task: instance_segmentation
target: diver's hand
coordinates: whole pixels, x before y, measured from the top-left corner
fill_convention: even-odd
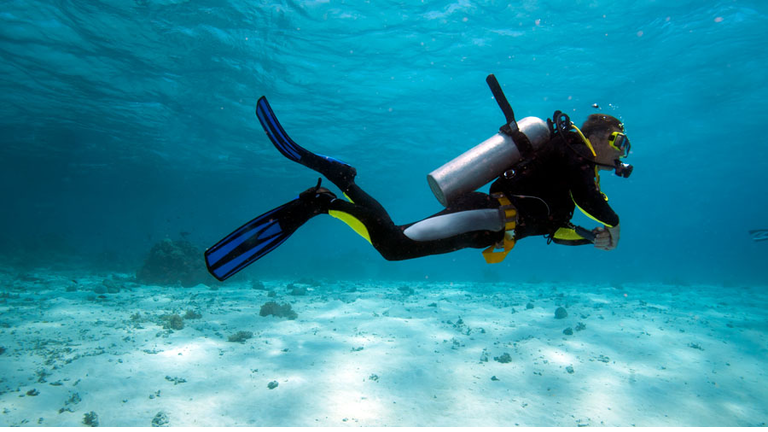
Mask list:
[[[598,228],[593,231],[596,235],[594,245],[596,248],[604,250],[614,250],[618,245],[620,234],[620,226],[616,225],[615,227],[610,227],[606,226],[603,228]]]

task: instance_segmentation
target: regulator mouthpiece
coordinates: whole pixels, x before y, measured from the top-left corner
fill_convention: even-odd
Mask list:
[[[634,168],[632,165],[620,162],[621,161],[616,160],[615,167],[615,174],[623,178],[629,178],[632,173]]]

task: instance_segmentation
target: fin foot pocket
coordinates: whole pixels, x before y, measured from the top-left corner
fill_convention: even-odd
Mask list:
[[[311,187],[300,194],[298,199],[308,204],[308,211],[315,215],[320,214],[328,214],[330,203],[337,199],[336,195],[326,188],[320,186],[322,179],[319,178],[316,186]]]

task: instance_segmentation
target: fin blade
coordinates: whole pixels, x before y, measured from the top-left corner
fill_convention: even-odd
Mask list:
[[[351,176],[353,178],[356,173],[352,167],[347,163],[336,158],[313,152],[304,148],[291,139],[278,120],[267,100],[264,95],[257,101],[256,114],[268,137],[275,147],[282,155],[291,160],[319,172],[332,181],[343,171],[352,171]],[[340,164],[348,168],[346,169],[340,168],[334,164]]]
[[[223,281],[269,253],[286,241],[294,232],[296,228],[288,229],[280,225],[280,213],[294,202],[290,202],[257,217],[240,227],[205,251],[205,259],[208,270],[216,279]]]
[[[293,141],[285,131],[272,110],[266,98],[262,95],[257,104],[256,113],[259,120],[267,135],[274,145],[284,156],[293,161],[298,162],[309,152]]]

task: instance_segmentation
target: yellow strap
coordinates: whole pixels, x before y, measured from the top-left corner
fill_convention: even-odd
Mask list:
[[[516,221],[517,211],[514,207],[509,199],[503,194],[500,193],[491,195],[498,200],[501,205],[501,209],[504,211],[505,215],[505,231],[513,231],[516,227]]]
[[[514,234],[514,230],[516,227],[516,221],[517,211],[514,207],[509,199],[502,193],[492,194],[492,197],[497,199],[501,205],[501,209],[505,212],[505,235],[502,241],[485,249],[482,254],[488,264],[494,264],[502,262],[515,245]]]
[[[505,235],[504,240],[499,244],[493,245],[489,247],[482,252],[484,258],[488,264],[494,264],[502,262],[506,257],[508,253],[512,250],[516,243],[514,239],[511,234],[507,232]],[[497,245],[500,249],[503,248],[503,250],[496,251]]]

